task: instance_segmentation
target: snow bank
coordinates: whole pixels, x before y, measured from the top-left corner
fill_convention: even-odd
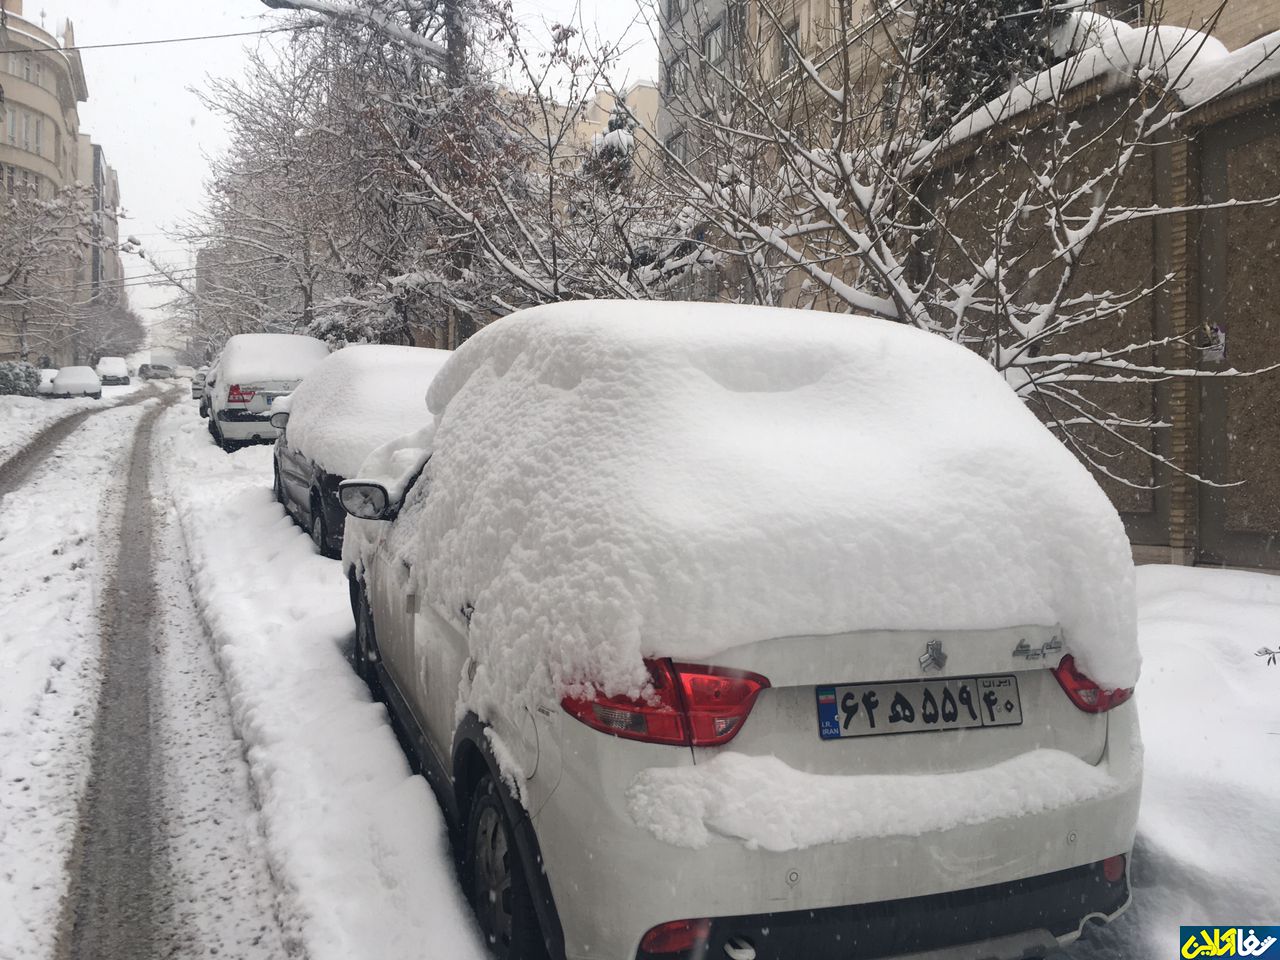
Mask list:
[[[742,840],[748,847],[787,851],[874,837],[916,836],[1055,810],[1121,792],[1132,785],[1063,751],[1040,749],[978,770],[910,777],[895,775],[835,776],[799,772],[776,757],[725,753],[695,767],[647,769],[627,789],[627,808],[634,821],[667,843],[694,848],[704,848],[715,836]],[[1137,741],[1126,748],[1141,751]]]
[[[286,408],[290,414],[288,430],[290,444],[331,474],[353,478],[373,449],[422,426],[432,420],[425,403],[426,390],[435,374],[452,355],[450,351],[400,346],[352,345],[330,355],[315,367],[292,394]],[[283,409],[277,400],[272,410]]]
[[[1280,795],[1280,662],[1271,667],[1259,649],[1280,650],[1280,577],[1258,573],[1177,567],[1155,566],[1138,568],[1139,636],[1145,667],[1137,698],[1145,750],[1145,774],[1134,868],[1134,909],[1112,928],[1091,933],[1092,943],[1071,951],[1077,960],[1178,956],[1177,929],[1192,918],[1248,918],[1247,923],[1266,923],[1280,912],[1280,819],[1276,815],[1276,797]]]
[[[1127,539],[1116,512],[1086,471],[979,357],[939,337],[885,321],[821,313],[709,304],[582,302],[524,310],[487,327],[462,346],[433,382],[427,400],[437,419],[433,456],[397,521],[415,531],[395,539],[412,552],[419,589],[446,611],[474,605],[469,635],[480,670],[467,703],[484,714],[486,702],[544,702],[576,682],[593,682],[612,692],[638,692],[646,682],[641,656],[668,655],[695,661],[760,639],[882,629],[979,629],[1017,625],[1060,625],[1083,668],[1106,686],[1131,686],[1138,674],[1132,565]]]
[[[157,428],[159,453],[189,551],[193,592],[210,631],[228,690],[236,732],[243,738],[255,790],[260,799],[265,848],[286,903],[285,927],[299,930],[304,955],[313,960],[480,960],[485,955],[456,881],[442,813],[424,779],[412,774],[381,706],[374,703],[345,660],[353,629],[346,587],[338,563],[319,557],[309,539],[291,523],[270,493],[271,448],[258,446],[227,456],[214,447],[194,410],[186,406],[167,415]]]
[[[313,337],[288,334],[239,334],[228,339],[218,360],[221,383],[277,381],[297,381],[302,379],[321,361],[329,355],[329,349],[323,342]]]

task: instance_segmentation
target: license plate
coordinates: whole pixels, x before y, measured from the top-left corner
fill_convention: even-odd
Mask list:
[[[892,734],[969,728],[1021,725],[1022,715],[1016,675],[991,676],[825,686],[816,688],[819,733],[823,740]]]

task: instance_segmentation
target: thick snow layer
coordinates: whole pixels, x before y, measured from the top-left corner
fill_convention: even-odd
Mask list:
[[[120,357],[102,357],[96,366],[96,372],[103,377],[126,377],[130,375],[126,361]]]
[[[449,351],[401,346],[353,345],[332,354],[317,365],[290,396],[287,409],[290,414],[288,437],[290,445],[332,474],[353,478],[373,449],[404,434],[421,428],[432,419],[425,402],[427,389],[439,368],[453,355]],[[272,409],[282,409],[278,400]]]
[[[1145,775],[1134,869],[1134,907],[1116,926],[1093,934],[1095,943],[1072,951],[1075,960],[1177,957],[1179,924],[1207,922],[1270,923],[1280,912],[1280,819],[1276,814],[1276,797],[1280,795],[1280,661],[1270,666],[1260,649],[1280,650],[1280,577],[1257,573],[1159,566],[1138,568],[1139,636],[1145,667],[1137,694],[1145,751]]]
[[[444,611],[474,605],[469,635],[480,670],[468,703],[484,715],[486,700],[544,702],[576,682],[592,682],[612,692],[639,691],[646,682],[641,656],[670,655],[694,661],[761,639],[883,629],[979,629],[1033,624],[1060,625],[1083,668],[1105,686],[1131,686],[1138,675],[1132,564],[1125,532],[1112,506],[1079,462],[1039,423],[987,363],[945,339],[876,319],[714,304],[580,302],[525,310],[492,324],[468,341],[435,379],[427,399],[438,420],[431,459],[400,514],[421,591]]]
[[[667,843],[694,848],[705,847],[714,836],[742,840],[748,847],[784,851],[874,837],[915,836],[1044,812],[1118,793],[1133,785],[1067,753],[1043,748],[982,769],[962,772],[905,777],[893,775],[832,776],[800,772],[773,756],[753,757],[730,752],[695,767],[649,769],[640,774],[627,790],[627,808],[634,821]],[[1142,750],[1136,741],[1127,748]]]
[[[412,774],[382,708],[373,702],[345,659],[353,632],[347,589],[339,564],[321,557],[271,496],[271,448],[259,446],[227,456],[211,444],[203,421],[186,405],[167,415],[157,428],[158,452],[189,550],[191,587],[210,633],[230,696],[233,724],[243,740],[260,811],[264,847],[284,902],[283,917],[302,943],[299,953],[313,960],[482,960],[484,952],[455,878],[443,816],[424,778]]]
[[[91,367],[83,366],[71,366],[60,369],[53,381],[53,393],[58,394],[69,394],[74,395],[98,392],[102,386],[99,376]]]
[[[321,340],[307,336],[284,334],[241,334],[229,338],[218,360],[221,384],[272,382],[296,382],[304,377],[329,354],[329,349]]]

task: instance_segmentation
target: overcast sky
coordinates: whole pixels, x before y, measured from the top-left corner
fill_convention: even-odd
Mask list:
[[[137,236],[155,257],[175,266],[188,266],[191,255],[165,234],[200,205],[210,157],[226,147],[226,133],[218,119],[204,109],[190,89],[202,87],[209,76],[239,75],[244,65],[244,45],[254,43],[253,37],[82,50],[90,100],[81,106],[81,128],[101,145],[120,178],[122,203],[129,218],[121,223],[121,234]],[[46,28],[53,32],[66,17],[73,21],[78,46],[225,34],[259,30],[284,18],[255,0],[24,0],[24,17],[40,24],[43,10]],[[516,0],[516,9],[531,26],[541,20],[584,21],[589,33],[610,37],[621,36],[636,15],[632,0]],[[628,80],[656,77],[656,49],[640,30],[631,30],[635,45],[622,66]],[[131,301],[152,325],[162,319],[170,291],[141,283],[130,288]],[[153,272],[153,268],[139,258],[129,257],[125,269],[132,278]]]

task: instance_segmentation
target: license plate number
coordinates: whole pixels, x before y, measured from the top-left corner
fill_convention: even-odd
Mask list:
[[[1022,724],[1022,713],[1016,675],[997,675],[976,677],[824,686],[816,688],[819,733],[822,739],[836,739],[891,734],[984,727],[1013,726]]]

